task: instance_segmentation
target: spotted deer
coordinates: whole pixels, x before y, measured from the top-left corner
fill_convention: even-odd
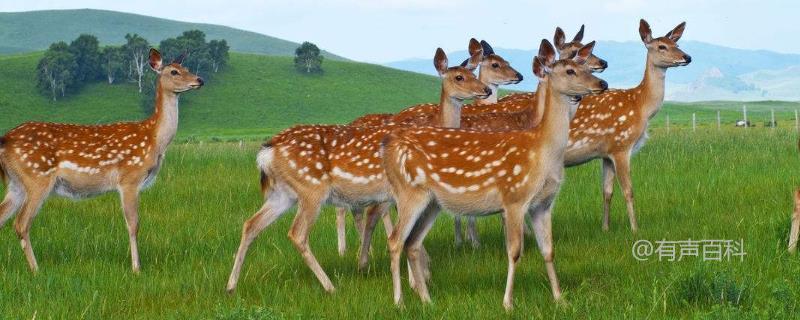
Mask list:
[[[468,50],[471,56],[483,49],[483,59],[478,66],[479,74],[478,79],[485,84],[492,90],[492,94],[484,99],[478,99],[472,104],[465,105],[461,110],[468,110],[467,114],[475,113],[483,107],[498,102],[498,88],[502,85],[517,84],[523,80],[523,76],[504,59],[500,55],[496,54],[490,44],[484,40],[478,41],[474,38],[470,40]],[[397,122],[406,125],[424,125],[435,126],[441,121],[436,117],[441,114],[438,104],[423,104],[412,107],[420,111],[425,110],[431,112],[423,116]],[[352,121],[350,125],[371,126],[378,126],[394,122],[394,114],[369,114]],[[345,224],[346,208],[337,208],[337,233],[339,255],[344,255],[346,250],[345,233]],[[362,243],[364,241],[363,230],[370,229],[366,232],[371,234],[370,222],[374,225],[374,221],[364,220],[362,216],[363,210],[359,208],[353,208],[353,214]],[[474,216],[469,218],[468,240],[475,246],[479,245]],[[455,217],[456,245],[462,244],[463,235],[460,216]],[[375,213],[384,217],[383,223],[387,236],[391,231],[391,221],[387,215],[388,210],[376,210]],[[463,62],[461,66],[466,66],[468,59]],[[371,207],[366,212],[373,212]]]
[[[303,125],[285,130],[264,144],[257,157],[258,166],[261,172],[262,190],[264,194],[264,204],[243,226],[241,240],[227,286],[229,293],[235,289],[244,259],[248,249],[255,237],[296,203],[298,207],[296,216],[289,232],[289,237],[325,290],[331,293],[335,288],[313,254],[308,244],[309,232],[319,214],[322,204],[329,203],[343,207],[361,207],[369,205],[384,205],[392,200],[388,184],[385,177],[379,150],[381,141],[395,126],[389,125],[377,127],[330,125]],[[447,58],[443,50],[439,47],[434,58],[434,64],[442,79],[441,110],[459,110],[464,99],[485,98],[491,94],[491,90],[476,78],[472,72],[483,57],[481,52],[473,55],[466,67],[448,67]],[[451,115],[441,115],[442,119],[459,119]],[[362,249],[362,255],[368,250]]]
[[[634,209],[633,190],[630,171],[630,159],[644,144],[648,137],[647,132],[649,121],[660,109],[663,104],[666,72],[669,68],[688,65],[692,59],[680,49],[677,43],[685,30],[685,22],[681,23],[663,37],[653,38],[650,26],[645,20],[640,20],[639,33],[647,51],[644,76],[640,84],[633,88],[621,90],[611,90],[599,95],[589,95],[582,100],[570,125],[570,135],[564,163],[567,167],[579,165],[594,159],[602,159],[602,178],[604,206],[602,229],[609,230],[609,216],[615,174],[625,197],[628,215],[632,232],[636,232],[638,228]]]
[[[788,249],[789,253],[794,254],[796,250],[798,239],[798,235],[800,235],[800,189],[796,189],[794,193],[794,201],[795,205],[793,214],[792,215],[791,223],[789,240]]]
[[[115,190],[120,196],[129,236],[132,267],[135,273],[139,273],[140,267],[137,245],[139,192],[152,184],[162,164],[166,150],[176,133],[178,122],[178,101],[181,93],[203,86],[204,81],[181,65],[182,57],[167,65],[162,64],[161,54],[156,50],[150,49],[149,65],[158,75],[155,94],[155,110],[151,117],[141,122],[127,122],[93,126],[32,122],[23,124],[13,129],[0,139],[0,170],[7,192],[0,208],[0,228],[21,208],[14,222],[14,226],[31,271],[36,272],[38,267],[29,236],[30,227],[43,202],[51,193],[75,199],[84,198]]]

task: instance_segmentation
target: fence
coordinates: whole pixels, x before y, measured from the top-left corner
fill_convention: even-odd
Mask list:
[[[728,127],[736,127],[746,130],[753,128],[761,128],[774,129],[778,127],[787,128],[792,128],[800,134],[800,111],[796,109],[771,109],[759,108],[754,111],[743,104],[739,111],[728,108],[721,109],[672,110],[668,108],[662,109],[650,123],[652,127],[664,127],[667,132],[677,129],[690,129],[694,132],[701,128],[721,130]]]

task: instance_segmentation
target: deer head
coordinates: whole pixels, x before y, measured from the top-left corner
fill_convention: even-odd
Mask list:
[[[560,58],[565,59],[574,57],[583,46],[582,42],[584,34],[585,25],[582,25],[579,31],[570,42],[566,42],[565,32],[559,27],[556,28],[554,39],[554,44]],[[592,72],[602,73],[608,66],[608,62],[592,54],[588,59],[586,63],[591,68]]]
[[[179,93],[202,87],[204,83],[203,79],[197,76],[181,65],[182,61],[186,56],[183,54],[170,64],[166,65],[163,64],[160,52],[155,49],[151,48],[149,58],[149,65],[153,71],[160,75],[157,81],[162,89],[175,93]]]
[[[480,78],[484,83],[499,86],[503,85],[516,84],[522,81],[523,77],[518,71],[511,67],[507,61],[498,55],[494,53],[493,48],[484,40],[478,42],[476,39],[472,38],[469,45],[469,54],[473,55],[482,49],[483,58],[480,64]],[[469,58],[460,65],[465,66],[469,62]]]
[[[690,56],[679,49],[677,42],[680,39],[685,28],[686,23],[682,22],[672,30],[662,37],[657,38],[653,38],[651,29],[648,23],[641,18],[639,30],[640,36],[648,51],[648,58],[656,67],[667,68],[688,65],[692,60]]]
[[[447,96],[454,99],[461,100],[476,98],[482,99],[491,95],[492,90],[483,83],[477,79],[473,72],[479,65],[483,59],[483,50],[481,49],[475,51],[464,66],[460,66],[448,67],[448,60],[444,51],[438,47],[434,59],[434,65],[439,74],[442,79],[442,84],[443,96]]]
[[[578,49],[574,57],[566,59],[555,60],[555,48],[545,39],[543,39],[540,48],[539,55],[534,58],[533,70],[535,75],[541,79],[546,79],[557,92],[561,92],[566,95],[578,98],[587,94],[604,92],[608,87],[607,82],[598,78],[592,74],[592,70],[588,63],[595,45],[594,41]]]

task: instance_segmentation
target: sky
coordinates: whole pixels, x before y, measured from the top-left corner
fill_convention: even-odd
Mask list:
[[[579,0],[564,1],[410,0],[290,0],[286,1],[266,0],[225,1],[211,0],[178,1],[174,0],[146,0],[124,1],[92,0],[49,1],[43,0],[0,0],[0,12],[88,8],[121,11],[183,21],[219,24],[256,32],[297,42],[310,41],[331,52],[359,61],[382,63],[410,58],[431,58],[438,46],[450,51],[466,49],[469,38],[487,39],[495,48],[535,49],[542,38],[551,39],[556,26],[562,26],[570,38],[582,24],[586,24],[586,40],[639,41],[638,20],[643,17],[650,23],[654,34],[663,35],[683,20],[688,23],[683,39],[701,41],[736,48],[768,50],[787,53],[800,53],[800,23],[796,20],[800,7],[800,0]]]

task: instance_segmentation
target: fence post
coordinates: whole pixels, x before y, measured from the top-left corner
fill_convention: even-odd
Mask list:
[[[666,125],[667,133],[671,132],[670,131],[670,118],[668,114],[666,116]]]
[[[774,109],[771,109],[771,121],[770,126],[774,129],[776,127],[775,118],[775,114]]]
[[[693,113],[692,116],[692,124],[693,132],[696,132],[696,113]]]
[[[721,123],[720,110],[717,110],[717,122],[718,130],[721,130]]]
[[[748,129],[749,127],[748,123],[747,122],[747,112],[746,105],[743,105],[743,119],[745,124],[745,128]]]
[[[239,148],[242,149],[243,147],[243,140],[240,140],[239,143]]]
[[[800,132],[800,118],[798,116],[798,111],[796,108],[795,113],[795,117],[796,131]]]

